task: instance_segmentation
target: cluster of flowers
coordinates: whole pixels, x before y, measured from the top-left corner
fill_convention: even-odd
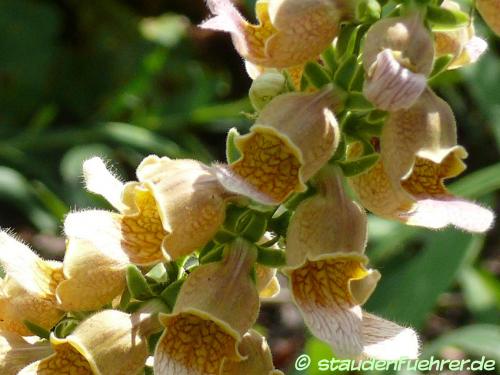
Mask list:
[[[427,82],[438,70],[453,69],[475,61],[486,47],[456,4],[447,0],[439,6],[426,2],[398,4],[389,16],[381,19],[381,5],[373,0],[354,5],[350,0],[257,0],[258,25],[249,24],[228,0],[207,0],[213,15],[202,27],[230,32],[237,51],[241,54],[254,81],[249,94],[256,110],[255,123],[246,136],[230,130],[227,140],[227,164],[204,165],[198,161],[149,156],[137,167],[137,181],[121,183],[98,157],[85,162],[83,168],[87,190],[102,195],[117,211],[91,210],[69,213],[63,225],[68,244],[63,262],[45,261],[8,232],[0,232],[0,261],[6,274],[0,285],[0,373],[5,374],[85,374],[116,375],[146,373],[181,375],[244,374],[277,375],[265,337],[253,329],[262,298],[271,298],[279,292],[277,268],[288,276],[293,299],[313,334],[330,344],[337,358],[417,358],[420,344],[414,331],[366,312],[361,309],[376,287],[380,274],[366,265],[367,218],[364,208],[383,217],[434,229],[453,225],[469,232],[485,232],[493,222],[491,210],[452,195],[442,181],[458,175],[465,169],[466,150],[457,144],[455,119],[449,106],[429,89]],[[486,20],[498,32],[497,0],[478,0],[476,4]],[[345,189],[345,179],[363,207],[354,202]],[[448,23],[448,30],[433,31],[428,25]]]

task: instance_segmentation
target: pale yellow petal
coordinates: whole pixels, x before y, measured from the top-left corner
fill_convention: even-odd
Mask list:
[[[274,368],[271,351],[267,343],[266,339],[255,330],[251,330],[246,334],[244,335],[239,347],[241,354],[245,356],[244,361],[225,361],[221,375],[282,375],[282,373]]]
[[[354,252],[362,254],[366,246],[367,234],[366,230],[367,220],[364,210],[347,196],[342,185],[342,177],[341,172],[336,170],[332,171],[326,169],[321,171],[316,179],[318,189],[318,193],[312,197],[305,200],[298,206],[291,220],[287,233],[287,249],[286,253],[287,267],[298,268],[308,260],[316,260],[326,254],[349,253]]]
[[[98,157],[94,157],[84,162],[83,167],[83,173],[86,187],[89,191],[102,196],[114,207],[121,212],[124,208],[124,206],[121,197],[124,185],[106,166],[103,160]]]
[[[125,287],[126,283],[126,262],[108,256],[103,250],[96,247],[92,242],[83,240],[73,239],[68,241],[64,262],[64,270],[65,280],[60,283],[56,289],[56,293],[60,308],[66,311],[91,311],[96,310],[109,303],[116,297],[121,294]]]
[[[256,281],[256,286],[258,291],[261,298],[271,298],[277,295],[280,291],[280,285],[276,275],[277,270],[274,268],[272,268],[258,264],[255,265]]]
[[[175,160],[150,156],[142,162],[137,171],[139,181],[151,191],[155,199],[163,227],[166,233],[164,244],[166,253],[174,259],[186,255],[203,246],[216,234],[225,217],[226,201],[230,196],[217,181],[214,169],[196,161],[183,159]]]

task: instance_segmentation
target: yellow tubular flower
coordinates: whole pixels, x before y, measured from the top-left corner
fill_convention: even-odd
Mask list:
[[[194,160],[172,160],[166,157],[149,156],[138,166],[137,175],[141,184],[149,189],[157,203],[160,217],[167,235],[164,242],[165,255],[174,259],[186,255],[203,246],[212,239],[225,219],[226,202],[231,196],[218,182],[214,169]]]
[[[7,332],[0,332],[0,373],[3,375],[17,375],[20,370],[31,363],[50,355],[52,351],[48,342],[29,342],[21,336],[15,333]]]
[[[0,280],[0,331],[14,332],[24,336],[32,335],[23,322],[27,320],[49,330],[59,321],[63,313],[58,307],[55,294],[56,288],[63,278],[61,262],[42,260],[29,248],[9,235],[5,232],[0,232],[0,263],[6,274],[5,278]]]
[[[408,224],[436,228],[452,225],[471,232],[485,232],[491,225],[494,218],[491,211],[476,204],[453,196],[444,185],[444,180],[459,175],[466,167],[462,161],[467,155],[466,150],[456,144],[456,129],[454,116],[447,103],[438,97],[430,90],[426,90],[419,99],[410,109],[397,111],[390,114],[383,129],[380,141],[381,151],[381,160],[369,171],[350,179],[351,185],[366,208],[380,216],[402,221]],[[357,153],[356,145],[348,152],[352,155]]]
[[[486,41],[476,36],[473,23],[471,22],[470,24],[454,30],[438,32],[434,32],[435,40],[435,46],[436,58],[448,54],[450,54],[454,57],[446,69],[456,69],[469,64],[475,63],[488,47]],[[452,10],[460,10],[460,6],[455,1],[447,0],[441,4],[441,7]]]
[[[227,190],[248,196],[257,201],[266,204],[277,204],[283,201],[293,193],[305,190],[305,182],[315,174],[329,159],[337,147],[339,139],[339,130],[334,114],[329,108],[339,104],[330,86],[314,94],[294,93],[281,95],[273,99],[263,110],[248,134],[238,137],[235,143],[241,155],[240,159],[226,167],[220,167],[218,176],[221,183]]]
[[[411,106],[427,86],[426,79],[432,69],[434,58],[434,47],[430,33],[425,27],[421,16],[416,13],[408,16],[382,19],[374,24],[367,33],[363,53],[363,64],[367,77],[364,84],[363,93],[378,109],[393,111]]]
[[[226,362],[225,361],[221,375],[284,375],[281,371],[275,369],[273,364],[271,351],[264,337],[254,330],[251,330],[244,335],[241,343],[239,347],[240,352],[247,358],[245,360],[238,362]]]
[[[355,358],[370,357],[382,359],[390,359],[404,357],[416,357],[418,350],[418,341],[413,331],[363,312],[361,308],[373,291],[380,277],[378,271],[366,269],[367,258],[363,255],[366,242],[366,215],[362,209],[344,194],[339,172],[330,167],[321,171],[318,177],[318,194],[303,201],[298,207],[292,218],[287,235],[287,265],[284,270],[289,277],[294,300],[304,316],[304,320],[314,335],[330,344],[336,357],[343,358]]]
[[[485,22],[497,36],[500,36],[500,0],[476,0],[475,5],[480,14]]]
[[[147,341],[141,336],[140,323],[140,317],[115,310],[105,310],[90,317],[80,324],[73,333],[63,339],[58,338],[52,335],[50,340],[55,353],[24,368],[18,375],[60,375],[64,374],[87,375],[118,375],[127,374],[134,375],[138,374],[143,370],[148,354]]]
[[[254,283],[251,278],[251,271],[257,255],[255,247],[240,238],[226,247],[224,259],[220,262],[200,266],[190,274],[181,289],[172,314],[160,314],[160,320],[166,328],[156,347],[154,368],[156,373],[166,375],[219,375],[225,362],[237,362],[244,359],[238,348],[244,335],[255,322],[259,309],[259,296]]]
[[[256,4],[256,13],[260,24],[256,25],[249,24],[236,9],[230,0],[207,0],[208,5],[214,16],[202,24],[202,28],[217,30],[231,33],[235,48],[243,58],[256,65],[266,67],[285,68],[299,65],[316,58],[331,44],[337,34],[340,21],[350,16],[353,11],[351,1],[323,0],[259,0]]]
[[[62,307],[68,311],[94,310],[113,300],[125,287],[126,264],[150,265],[166,259],[177,258],[190,253],[205,244],[214,236],[225,217],[225,203],[228,195],[218,182],[211,168],[193,160],[173,160],[149,155],[137,169],[138,182],[121,183],[107,170],[103,162],[96,157],[84,163],[84,171],[87,187],[90,191],[102,194],[120,213],[98,210],[90,210],[68,214],[65,223],[65,232],[68,238],[68,247],[64,262],[65,281],[58,287],[57,294]]]

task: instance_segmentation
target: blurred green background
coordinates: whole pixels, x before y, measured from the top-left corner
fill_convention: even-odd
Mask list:
[[[82,187],[81,162],[90,156],[99,155],[113,162],[113,167],[125,178],[133,178],[135,165],[147,154],[196,158],[206,162],[224,159],[225,132],[234,125],[243,131],[251,124],[242,113],[251,110],[246,94],[250,84],[241,59],[233,50],[229,36],[198,30],[195,26],[207,16],[203,0],[85,1],[2,0],[0,9],[0,227],[13,229],[47,257],[61,257],[65,241],[60,237],[62,217],[71,209],[105,205],[103,201],[85,192]],[[374,266],[382,272],[383,278],[366,309],[403,324],[415,327],[423,337],[423,357],[432,355],[456,359],[486,356],[500,364],[500,229],[498,225],[486,235],[468,235],[453,229],[435,232],[408,227],[371,217],[368,253]],[[476,16],[478,34],[488,39],[490,50],[476,65],[442,75],[432,84],[454,109],[459,126],[459,140],[470,152],[468,173],[451,185],[454,191],[498,209],[500,177],[500,45]],[[295,309],[283,294],[276,301],[265,303],[259,323],[268,334],[277,366],[289,374],[325,374],[313,368],[303,373],[292,370],[295,358],[305,351],[315,360],[331,357],[329,349],[307,333]],[[252,18],[253,0],[239,3]]]

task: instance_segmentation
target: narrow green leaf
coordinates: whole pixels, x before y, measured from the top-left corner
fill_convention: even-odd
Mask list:
[[[361,92],[351,92],[347,98],[347,99],[345,103],[346,110],[357,111],[367,111],[373,109],[373,106],[371,102],[367,100]]]
[[[355,55],[351,55],[342,62],[334,76],[334,81],[338,86],[347,91],[349,88],[357,68],[357,58]]]
[[[166,288],[164,290],[160,295],[161,299],[165,302],[171,311],[173,310],[178,294],[182,286],[185,281],[185,279],[175,281]]]
[[[139,300],[145,300],[151,298],[154,294],[149,285],[146,279],[139,269],[134,265],[128,265],[127,268],[126,280],[127,282],[128,288],[132,297]]]
[[[286,256],[284,251],[261,247],[262,246],[258,246],[258,253],[257,262],[260,264],[265,265],[269,267],[280,267],[286,264]]]
[[[49,340],[50,336],[50,332],[44,328],[28,320],[24,320],[23,322],[26,327],[35,335],[41,338]]]
[[[454,330],[440,337],[426,346],[420,358],[427,358],[440,352],[444,348],[450,346],[459,348],[470,354],[480,357],[484,356],[488,359],[494,360],[500,364],[500,327],[496,325],[476,324]]]
[[[312,62],[308,62],[305,66],[304,70],[304,74],[307,79],[310,83],[312,85],[317,88],[320,88],[330,83],[331,82],[330,78],[328,74],[319,64]]]
[[[448,30],[452,30],[460,27],[465,26],[469,23],[469,16],[465,13],[461,11],[447,9],[445,8],[433,5],[428,5],[426,15],[427,19],[431,24],[434,31]]]
[[[448,54],[441,56],[435,60],[434,64],[433,69],[429,77],[431,77],[428,79],[431,79],[437,76],[441,73],[444,72],[454,57],[452,54]]]
[[[399,321],[417,327],[421,327],[428,313],[433,309],[440,294],[447,290],[455,279],[461,267],[471,255],[483,246],[484,236],[475,236],[452,229],[448,229],[440,232],[426,232],[426,244],[419,254],[409,261],[402,264],[398,263],[384,269],[384,276],[381,280],[377,289],[368,302],[367,309],[385,316],[397,317]],[[418,300],[417,304],[410,302]]]
[[[336,60],[340,62],[346,52],[352,35],[357,29],[356,25],[350,24],[352,25],[343,25],[338,36],[335,48]]]
[[[236,137],[240,135],[236,128],[232,127],[229,131],[227,135],[226,144],[226,158],[228,163],[230,164],[235,162],[240,159],[241,155],[240,151],[238,149],[236,146],[235,141]]]
[[[251,242],[256,242],[260,240],[266,231],[268,222],[265,216],[257,213],[252,213],[245,222],[243,227],[238,233],[238,234]]]
[[[321,54],[321,59],[332,75],[335,72],[338,66],[335,57],[335,51],[334,47],[331,45]]]

